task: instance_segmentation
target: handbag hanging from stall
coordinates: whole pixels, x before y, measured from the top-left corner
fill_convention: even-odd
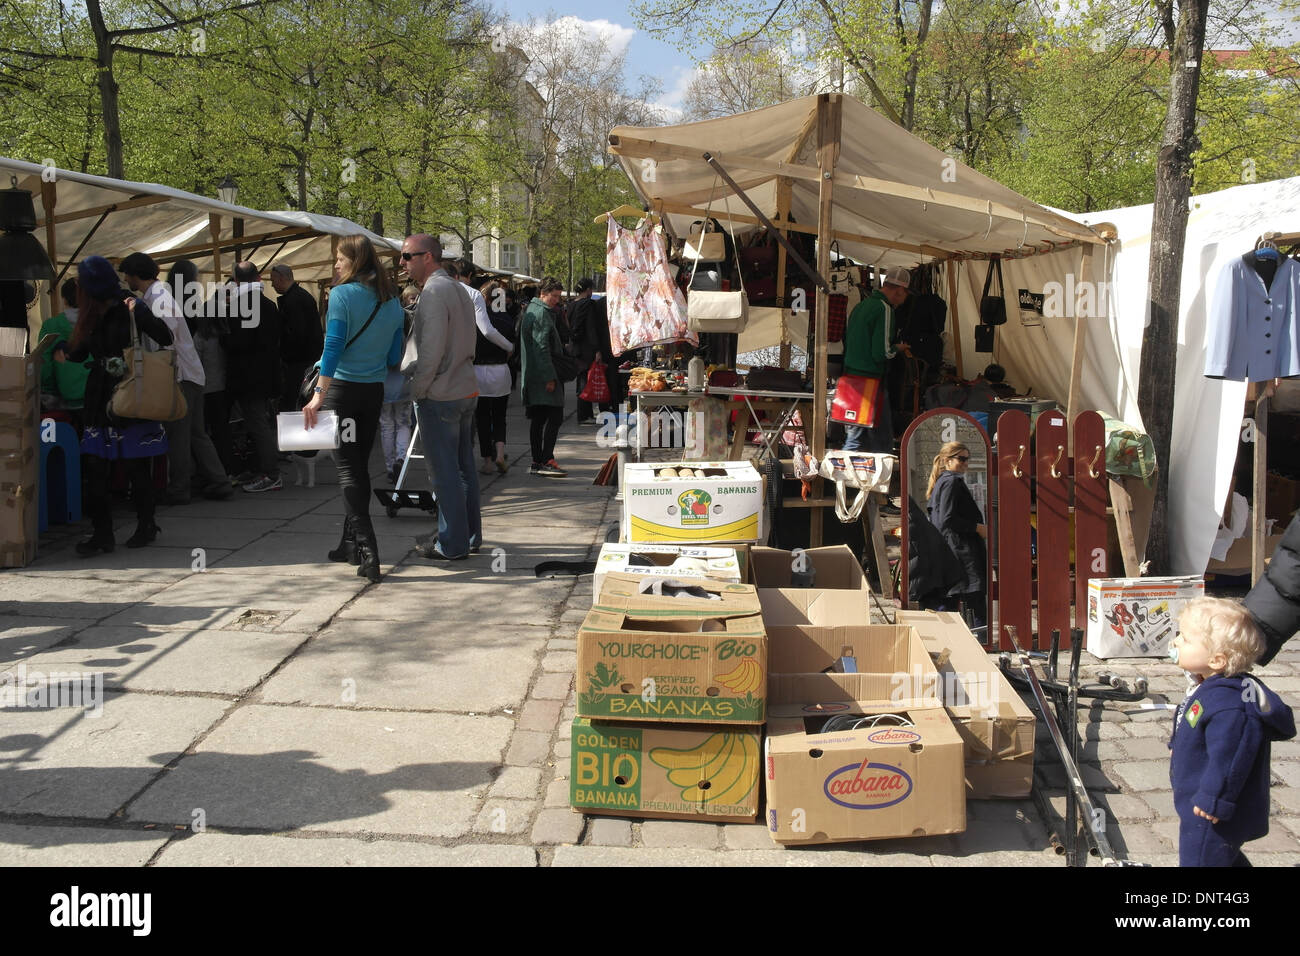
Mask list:
[[[991,257],[980,302],[980,323],[987,326],[998,326],[1004,324],[1007,320],[1005,298],[1005,292],[1000,261],[1000,256],[995,255]],[[998,291],[996,295],[990,295],[990,288],[996,269]]]
[[[707,219],[702,222],[693,224],[685,242],[684,257],[693,260],[697,263],[701,261],[713,262],[724,261],[726,257],[725,239],[722,232],[714,227],[713,220]]]
[[[873,492],[887,493],[897,461],[895,456],[884,454],[861,452],[829,451],[818,464],[818,470],[821,476],[836,483],[836,515],[842,523],[849,523],[858,519],[866,502],[867,494]],[[847,499],[847,491],[850,487],[856,489],[856,494],[851,504]]]
[[[837,380],[830,419],[835,422],[862,427],[872,427],[875,423],[879,402],[886,400],[882,386],[882,380],[877,377],[843,374]]]
[[[106,409],[110,419],[137,419],[162,422],[176,421],[185,417],[188,411],[187,404],[180,386],[180,372],[175,350],[170,348],[152,352],[146,352],[141,343],[138,329],[132,312],[130,318],[132,345],[122,351],[126,370],[125,376],[114,388]]]
[[[977,325],[974,329],[975,351],[978,353],[992,353],[994,349],[996,326],[990,325]]]
[[[702,333],[742,333],[747,325],[748,301],[744,288],[744,282],[737,258],[737,277],[741,286],[740,291],[718,292],[692,290],[687,299],[687,324],[690,331]],[[730,226],[729,207],[727,203],[728,222]],[[694,266],[698,269],[698,258]]]

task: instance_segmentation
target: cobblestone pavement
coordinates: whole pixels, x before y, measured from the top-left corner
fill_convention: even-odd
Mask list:
[[[612,489],[590,485],[605,455],[593,429],[566,421],[557,453],[572,477],[551,481],[527,475],[526,424],[516,408],[510,419],[512,467],[506,475],[483,476],[485,549],[465,563],[431,563],[410,551],[413,536],[430,531],[429,517],[412,511],[376,518],[385,579],[371,586],[348,566],[323,561],[340,532],[342,509],[328,461],[318,467],[321,485],[159,510],[162,535],[154,546],[83,560],[71,551],[79,529],[56,529],[42,538],[41,556],[28,568],[0,573],[0,669],[32,679],[55,672],[103,675],[102,715],[73,708],[6,707],[0,745],[0,844],[11,865],[785,865],[1064,866],[1048,840],[1059,821],[1042,818],[1033,801],[970,801],[965,834],[796,849],[775,847],[764,827],[585,816],[567,808],[576,628],[591,603],[591,577],[535,577],[538,562],[594,560],[606,528],[618,518]],[[1168,712],[1107,703],[1080,714],[1084,774],[1107,815],[1110,837],[1132,860],[1174,865],[1176,827],[1167,777]],[[1245,849],[1257,866],[1300,864],[1300,745],[1290,742],[1274,749],[1273,832]],[[1148,676],[1155,702],[1178,702],[1184,679],[1169,663],[1117,662],[1106,670]],[[1290,704],[1300,701],[1299,645],[1260,673]],[[1063,774],[1040,727],[1038,779],[1057,815],[1064,812]],[[1085,657],[1085,676],[1104,665]],[[131,530],[123,512],[118,541]]]

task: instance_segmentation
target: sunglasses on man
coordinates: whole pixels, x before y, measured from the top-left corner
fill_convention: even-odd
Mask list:
[[[421,255],[431,255],[431,252],[425,251],[418,252],[403,252],[399,255],[402,261],[409,261],[415,257]]]

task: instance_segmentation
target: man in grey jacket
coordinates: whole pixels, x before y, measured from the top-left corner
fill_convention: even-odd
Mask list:
[[[417,544],[422,556],[437,560],[462,560],[481,547],[480,493],[474,459],[473,418],[478,393],[473,364],[476,341],[474,309],[466,290],[443,269],[441,243],[429,234],[415,234],[404,241],[401,257],[412,281],[422,288],[411,333],[416,343],[417,357],[411,387],[424,454],[438,506],[438,537]]]

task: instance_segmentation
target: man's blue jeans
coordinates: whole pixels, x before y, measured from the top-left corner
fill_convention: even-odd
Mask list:
[[[450,558],[460,558],[469,553],[471,546],[481,545],[480,491],[475,467],[473,437],[473,420],[477,396],[451,401],[418,400],[416,410],[421,441],[438,507],[438,550]]]

